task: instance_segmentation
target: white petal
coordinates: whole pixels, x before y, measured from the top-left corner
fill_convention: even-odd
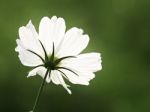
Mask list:
[[[33,27],[34,27],[30,21],[25,28],[25,26],[19,28],[19,36],[22,43],[25,49],[31,50],[41,55],[42,56],[43,55],[44,57],[43,53],[44,54],[41,46],[39,42],[37,37],[36,36],[37,34]]]
[[[82,65],[77,67],[80,68],[84,70],[95,72],[96,72],[102,69],[102,64],[101,66],[102,61],[101,58],[100,53],[87,53],[83,54],[79,54],[81,55],[77,56],[78,62],[76,63],[81,63],[79,64]]]
[[[59,46],[63,39],[65,34],[65,31],[66,27],[65,22],[63,18],[57,18],[57,21],[52,21],[52,18],[51,21],[53,22],[52,26],[53,24],[53,29],[50,30],[53,30],[51,32],[52,38],[53,36],[53,40],[55,47],[56,50],[55,51],[56,53],[59,48]]]
[[[32,32],[34,36],[34,37],[38,38],[38,34],[33,24],[32,23],[31,19],[26,26],[26,28],[30,29]]]
[[[40,67],[38,67],[30,71],[29,72],[27,77],[29,77],[37,75],[37,71],[39,71]]]
[[[60,66],[66,67],[70,67],[74,69],[75,70],[82,72],[95,72],[101,70],[102,68],[101,61],[102,63],[100,53],[84,53],[86,54],[81,54],[77,56],[75,57],[77,58],[72,58],[64,60],[61,62]]]
[[[48,54],[51,54],[52,50],[52,45],[54,41],[55,49],[58,49],[58,45],[59,45],[61,41],[64,36],[66,27],[65,24],[65,22],[63,18],[58,18],[55,16],[54,16],[50,19],[47,17],[43,17],[40,23],[39,28],[39,37],[42,42],[46,48],[46,52],[47,50]]]
[[[24,48],[20,40],[18,39],[17,38],[17,43],[18,45],[15,50],[20,54],[18,56],[21,62],[24,66],[36,66],[42,64],[42,63],[41,59],[34,54],[30,52],[25,49]]]
[[[94,78],[96,74],[92,73],[102,69],[101,62],[101,60],[100,53],[85,53],[87,54],[83,54],[79,55],[75,58],[66,59],[62,61],[59,65],[60,67],[64,67],[69,69],[75,72],[76,74],[74,74],[74,73],[67,70],[61,69],[66,75],[68,77],[69,81],[73,83],[73,84],[77,84],[88,85],[90,80]],[[79,75],[76,75],[77,73]]]
[[[87,46],[89,41],[89,36],[87,35],[83,35],[83,30],[81,29],[79,29],[75,27],[73,28],[72,28],[66,32],[64,39],[59,50],[56,55],[59,57],[70,56],[78,55],[78,54],[84,50]]]
[[[59,85],[60,83],[60,82],[57,76],[55,75],[57,75],[57,71],[53,70],[52,72],[51,70],[51,79],[54,84]]]
[[[42,64],[42,62],[38,57],[31,53],[25,50],[21,50],[23,51],[20,51],[19,55],[18,55],[21,62],[24,66],[32,66],[30,67],[36,66]]]
[[[63,86],[68,92],[70,95],[71,93],[71,92],[68,88],[66,83],[65,83],[63,78],[60,72],[55,70],[53,72],[52,70],[51,78],[52,82],[57,85],[59,85],[59,84]]]
[[[89,80],[91,80],[87,77],[82,76],[81,73],[77,73],[76,71],[73,72],[76,72],[78,75],[74,74],[74,73],[69,71],[64,69],[60,69],[67,77],[70,82],[74,84],[88,85],[89,85]],[[87,75],[88,75],[88,74],[87,73]]]
[[[39,27],[39,38],[43,44],[48,54],[50,54],[52,51],[52,41],[53,43],[52,38],[50,33],[52,32],[49,31],[51,27],[51,20],[47,17],[43,17],[41,20]]]
[[[38,75],[42,77],[43,79],[45,75],[47,70],[45,67],[38,67],[29,72],[29,73],[27,77]],[[49,72],[46,79],[47,84],[48,83],[50,82]]]

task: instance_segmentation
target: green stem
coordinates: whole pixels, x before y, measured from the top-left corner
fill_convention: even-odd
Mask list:
[[[36,107],[39,101],[41,94],[43,90],[44,85],[48,74],[50,70],[51,71],[52,70],[48,69],[47,70],[45,74],[44,78],[39,89],[35,102],[33,108],[31,112],[35,112]]]

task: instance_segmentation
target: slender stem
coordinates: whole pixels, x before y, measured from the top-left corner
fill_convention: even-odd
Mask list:
[[[45,74],[44,78],[39,89],[35,102],[33,108],[31,112],[35,112],[36,107],[39,101],[41,94],[43,90],[44,85],[48,74],[51,70],[49,69],[48,68]]]

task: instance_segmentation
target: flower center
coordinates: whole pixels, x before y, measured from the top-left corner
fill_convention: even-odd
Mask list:
[[[57,58],[55,57],[55,53],[54,49],[55,51],[54,44],[53,42],[53,46],[52,50],[53,48],[51,56],[48,56],[46,51],[41,41],[39,40],[40,43],[43,49],[45,56],[45,58],[41,57],[40,55],[35,52],[31,50],[27,50],[29,49],[26,50],[32,53],[37,56],[42,60],[43,64],[36,66],[34,68],[38,67],[43,66],[46,68],[51,69],[49,70],[53,70],[57,69],[55,70],[61,69],[65,69],[70,71],[76,74],[76,73],[69,69],[64,67],[59,67],[58,64],[63,60],[70,58],[75,58],[75,56],[67,56],[59,58]]]
[[[44,66],[47,68],[51,68],[49,69],[54,70],[56,66],[54,62],[50,61],[46,61],[48,62],[45,62]]]

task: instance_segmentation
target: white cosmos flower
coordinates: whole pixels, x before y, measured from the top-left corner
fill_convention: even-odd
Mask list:
[[[67,88],[70,87],[65,83],[64,78],[65,78],[74,84],[89,85],[89,81],[95,77],[95,76],[94,72],[98,71],[102,69],[100,53],[91,52],[91,53],[80,54],[87,46],[89,42],[89,37],[87,34],[83,34],[83,30],[78,28],[74,27],[66,31],[66,27],[65,22],[63,18],[58,18],[54,15],[51,19],[47,17],[43,17],[41,20],[39,27],[39,32],[36,31],[34,26],[31,21],[25,26],[20,27],[19,30],[19,36],[20,38],[16,40],[17,42],[17,46],[15,50],[19,53],[19,58],[22,64],[25,66],[33,67],[33,70],[29,72],[28,77],[33,76],[37,74],[44,78],[47,69],[50,69],[49,73],[46,78],[46,82],[48,83],[52,82],[57,85],[61,85],[67,90],[70,95],[71,91]]]

